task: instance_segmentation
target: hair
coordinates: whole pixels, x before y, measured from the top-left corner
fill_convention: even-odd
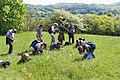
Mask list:
[[[46,47],[44,47],[46,50],[47,45],[48,44],[44,43],[42,44]]]
[[[40,25],[39,28],[43,27],[43,25]]]
[[[12,63],[10,61],[6,61],[6,64],[9,65]]]
[[[16,33],[17,31],[17,29],[13,29],[13,32]]]

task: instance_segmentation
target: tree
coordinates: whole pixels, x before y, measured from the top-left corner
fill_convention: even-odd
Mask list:
[[[23,0],[0,0],[0,19],[1,17],[0,22],[0,34],[5,34],[6,33],[8,29],[15,28],[20,31],[24,28],[24,21],[26,14],[26,7],[23,3],[22,4]]]
[[[115,22],[113,17],[110,17],[106,15],[99,16],[94,14],[95,15],[88,15],[87,18],[84,19],[84,24],[86,24],[85,28],[86,28],[89,33],[96,34],[100,34],[109,35],[113,35],[114,31],[115,33],[114,28],[114,22]]]
[[[52,13],[51,20],[53,22],[58,22],[60,25],[62,23],[67,25],[68,22],[73,22],[74,26],[78,29],[80,29],[82,26],[82,21],[81,23],[82,19],[82,15],[78,14],[80,15],[75,15],[70,13],[70,12],[62,10],[56,10]]]

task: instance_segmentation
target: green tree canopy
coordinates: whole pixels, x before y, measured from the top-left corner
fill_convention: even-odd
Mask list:
[[[15,28],[19,30],[22,30],[24,27],[24,19],[26,15],[26,7],[22,2],[24,1],[20,0],[0,0],[0,19],[1,17],[0,22],[0,34],[5,34],[6,33],[8,29]]]

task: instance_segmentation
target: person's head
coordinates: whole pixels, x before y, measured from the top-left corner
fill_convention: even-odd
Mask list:
[[[83,45],[85,43],[84,40],[78,39],[77,41],[76,39],[76,44],[77,46],[76,47],[80,45]]]
[[[54,25],[53,23],[54,27],[58,27],[58,23],[54,23]]]
[[[83,40],[79,40],[79,44],[82,45],[85,43]]]
[[[12,32],[15,33],[17,32],[17,29],[12,29]]]
[[[47,44],[45,43],[43,43],[43,49],[46,49],[47,48]]]
[[[80,37],[79,40],[81,40],[85,41],[85,38]]]
[[[57,48],[59,49],[61,44],[59,41],[57,44]]]
[[[78,50],[80,54],[83,54],[84,53],[84,49],[83,46],[78,46]]]
[[[40,25],[39,28],[43,29],[43,25]]]

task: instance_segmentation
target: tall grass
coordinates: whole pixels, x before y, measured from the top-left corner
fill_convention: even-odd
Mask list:
[[[36,40],[35,33],[36,32],[27,32],[23,33],[20,33],[15,35],[14,48],[14,50],[12,54],[7,56],[8,46],[5,45],[5,36],[1,36],[0,39],[0,60],[7,60],[11,61],[12,64],[6,69],[2,68],[0,68],[0,80],[119,80],[120,78],[120,37],[104,36],[97,35],[81,34],[75,34],[75,40],[80,37],[84,37],[86,40],[87,41],[91,41],[95,43],[97,47],[95,51],[95,54],[96,58],[91,60],[86,60],[82,61],[81,58],[84,55],[80,55],[77,50],[77,49],[73,47],[76,45],[65,46],[59,50],[49,51],[49,47],[51,39],[50,35],[48,33],[44,32],[42,38],[43,36],[43,41],[47,43],[48,45],[48,49],[41,55],[30,56],[33,59],[25,63],[21,64],[18,65],[17,63],[21,57],[17,55],[17,54],[26,50],[27,49],[32,49],[28,47],[35,38]],[[66,33],[65,38],[66,38],[65,41],[68,41],[68,37]],[[29,52],[30,55],[33,52]],[[57,36],[59,34],[56,34],[56,38]]]

